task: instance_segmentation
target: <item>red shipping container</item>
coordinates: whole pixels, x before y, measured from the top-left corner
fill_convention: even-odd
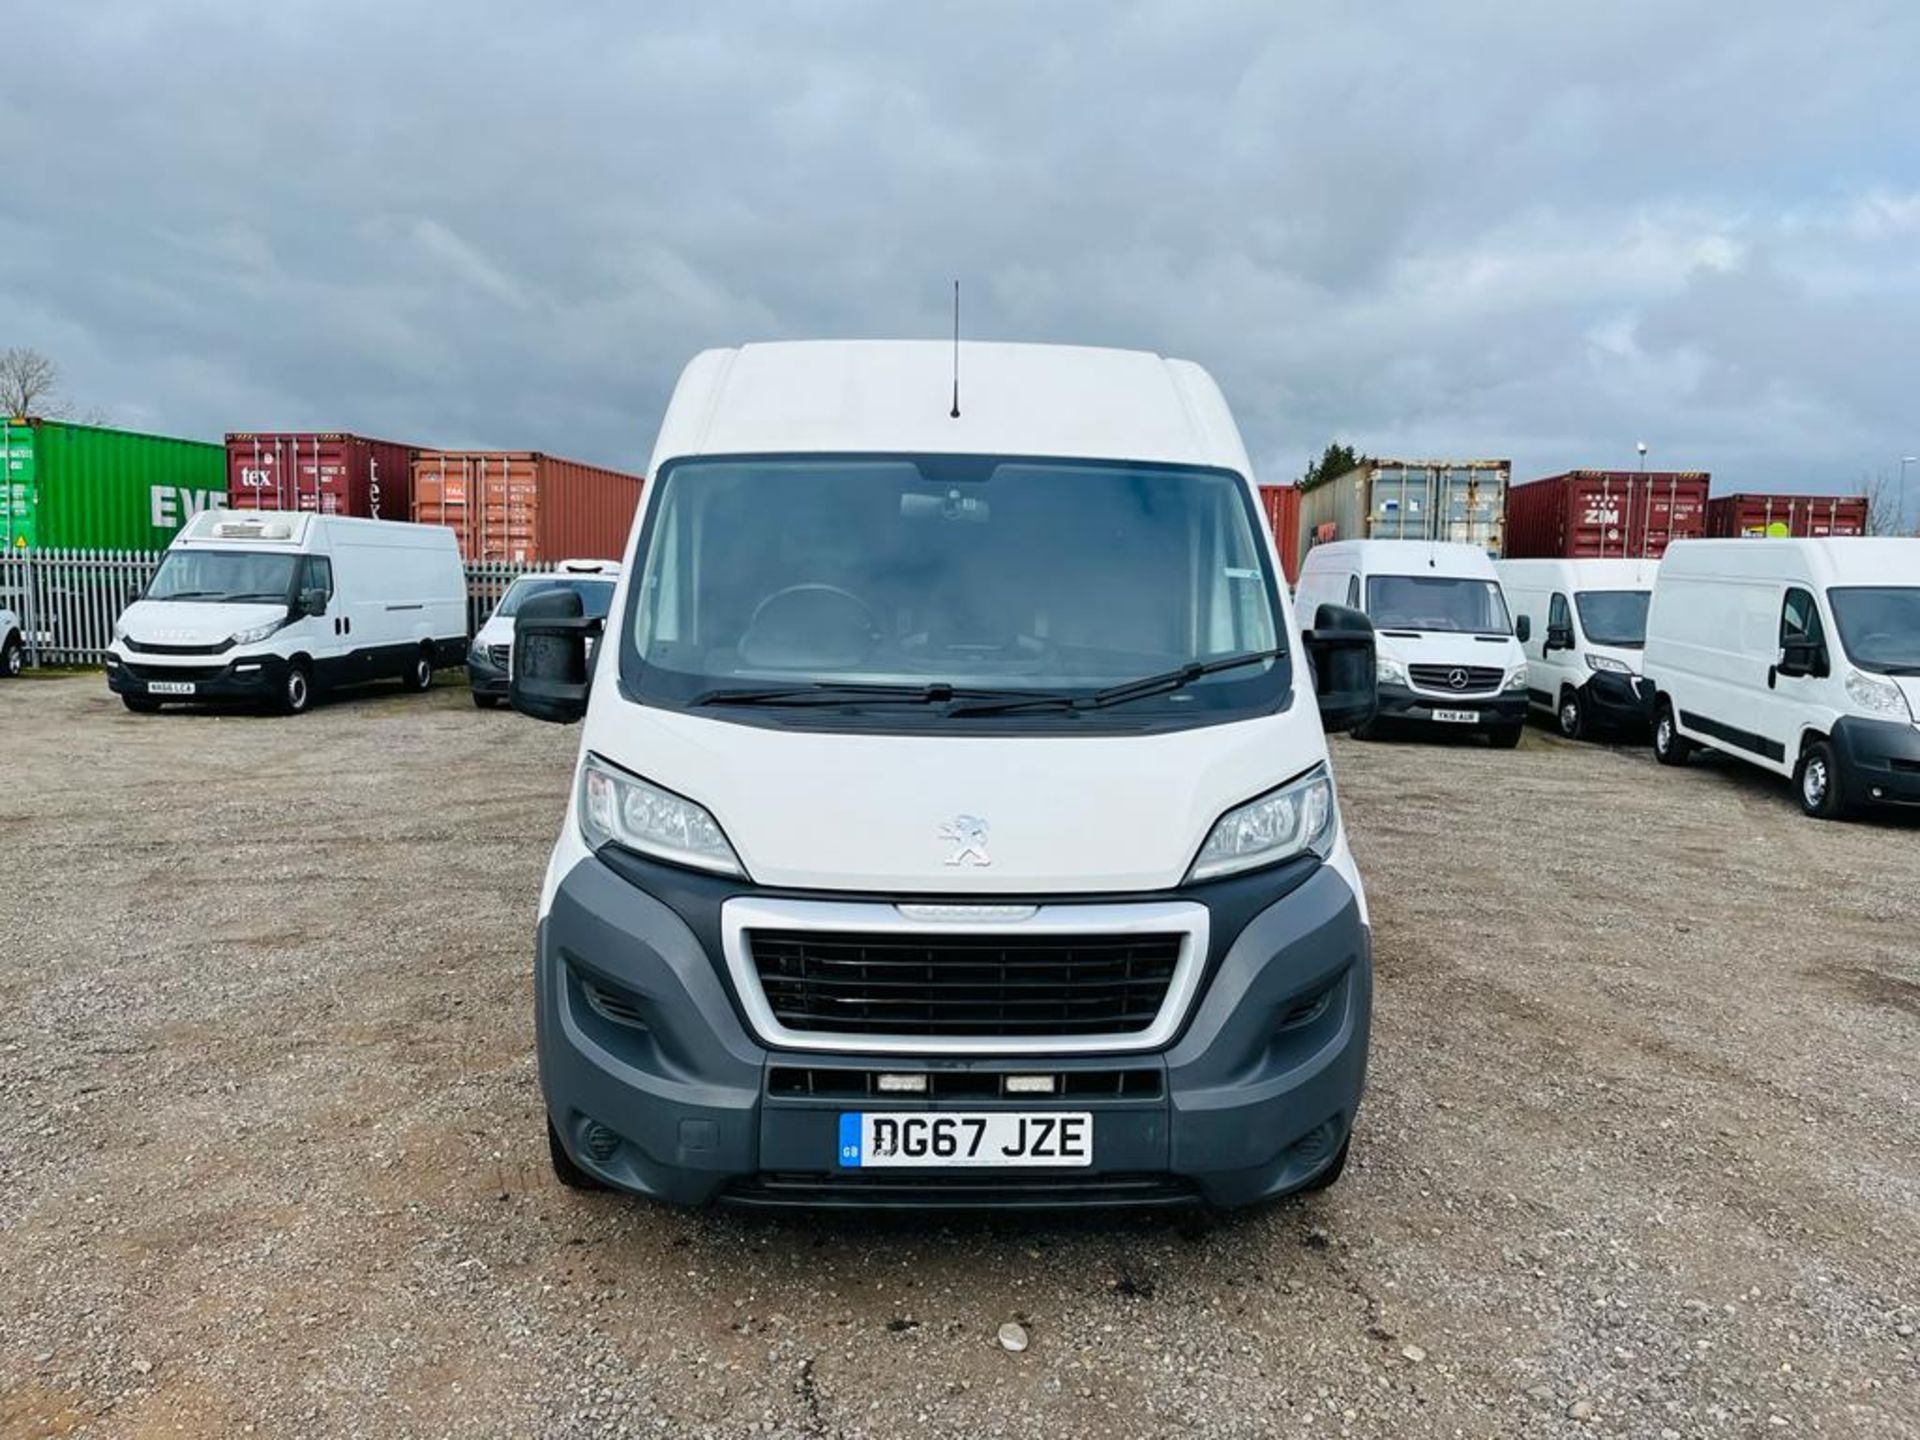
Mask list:
[[[336,432],[239,432],[226,435],[229,505],[237,509],[297,510],[364,518],[404,521],[411,517],[411,462],[415,447]]]
[[[1259,486],[1261,506],[1278,551],[1286,583],[1291,586],[1297,581],[1298,567],[1299,491],[1294,485]]]
[[[1704,472],[1575,471],[1514,486],[1508,493],[1505,555],[1509,558],[1659,558],[1672,540],[1700,538],[1705,531],[1710,476]]]
[[[447,526],[455,531],[464,559],[547,565],[566,559],[621,559],[642,491],[643,477],[532,452],[422,450],[413,458],[413,520]]]
[[[1709,503],[1707,534],[1719,538],[1778,535],[1806,538],[1866,535],[1868,526],[1868,502],[1864,496],[1838,495],[1797,495],[1742,493],[1713,498]]]

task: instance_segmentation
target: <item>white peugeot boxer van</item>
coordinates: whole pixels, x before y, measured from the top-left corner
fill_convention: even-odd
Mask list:
[[[1497,749],[1518,745],[1527,714],[1527,661],[1515,636],[1492,561],[1480,547],[1466,544],[1403,540],[1333,541],[1310,548],[1300,567],[1295,598],[1304,611],[1329,602],[1365,613],[1377,638],[1378,716],[1354,730],[1357,738],[1367,738],[1386,723],[1405,722],[1469,728],[1484,734]]]
[[[1672,545],[1661,564],[1648,624],[1644,674],[1655,689],[1654,749],[1663,764],[1684,764],[1695,744],[1712,748],[1793,779],[1797,798],[1807,814],[1830,819],[1857,807],[1920,803],[1920,539],[1778,539],[1689,540]]]
[[[1658,560],[1629,558],[1547,559],[1500,560],[1495,566],[1527,664],[1527,695],[1535,709],[1555,717],[1563,736],[1588,739],[1601,732],[1644,731],[1650,717],[1649,694],[1639,671]]]
[[[618,562],[602,560],[568,560],[560,563],[553,571],[523,574],[513,579],[497,605],[473,637],[467,654],[467,669],[474,706],[489,710],[508,697],[514,620],[522,603],[534,596],[569,587],[581,594],[586,616],[604,619],[609,610],[620,569]]]
[[[1371,985],[1366,899],[1342,827],[1322,726],[1365,718],[1373,658],[1364,619],[1331,609],[1297,631],[1241,440],[1219,390],[1200,367],[1147,353],[967,343],[933,342],[775,343],[701,354],[685,369],[664,418],[625,569],[590,673],[585,639],[602,628],[571,591],[530,598],[516,617],[513,704],[544,719],[585,721],[573,793],[543,888],[536,947],[536,1033],[553,1162],[560,1179],[690,1203],[953,1206],[1241,1204],[1332,1181],[1342,1168],[1365,1073]]]
[[[465,647],[465,577],[453,532],[443,527],[295,512],[211,510],[194,516],[170,545],[151,583],[117,621],[107,658],[107,683],[131,711],[150,712],[169,701],[263,700],[290,714],[302,712],[326,689],[397,677],[413,690],[426,690],[439,666],[458,664]]]

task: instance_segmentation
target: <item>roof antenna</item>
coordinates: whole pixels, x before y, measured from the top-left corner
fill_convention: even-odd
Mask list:
[[[960,283],[957,278],[954,282],[953,340],[953,394],[950,418],[960,418],[959,378],[960,314]]]

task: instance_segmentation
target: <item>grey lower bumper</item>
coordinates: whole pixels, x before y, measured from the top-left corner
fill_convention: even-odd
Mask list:
[[[759,1045],[746,1028],[719,964],[676,910],[592,858],[565,877],[538,935],[535,996],[540,1076],[549,1116],[575,1163],[613,1186],[677,1203],[957,1206],[1164,1204],[1184,1200],[1239,1206],[1296,1190],[1332,1162],[1349,1131],[1364,1088],[1371,999],[1370,939],[1352,892],[1334,870],[1322,868],[1252,917],[1220,952],[1179,1038],[1162,1053],[1020,1060],[788,1054]],[[1073,1171],[847,1172],[835,1170],[839,1114],[861,1109],[989,1109],[1076,1109],[1094,1114],[1093,1165]],[[1092,1081],[1121,1067],[1147,1082],[1112,1094],[1043,1101],[835,1098],[794,1088],[793,1075],[855,1077],[861,1070],[927,1070],[956,1092],[991,1092],[994,1072],[1047,1070]]]

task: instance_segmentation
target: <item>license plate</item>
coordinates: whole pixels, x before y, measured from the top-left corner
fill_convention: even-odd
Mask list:
[[[1440,722],[1471,724],[1477,723],[1480,718],[1479,712],[1472,710],[1447,709],[1435,708],[1431,713],[1434,720]]]
[[[190,682],[151,681],[147,687],[150,694],[185,696],[192,696],[196,690],[195,684]]]
[[[839,1118],[838,1165],[844,1168],[912,1167],[1085,1167],[1091,1165],[1092,1135],[1090,1112],[843,1112]]]

